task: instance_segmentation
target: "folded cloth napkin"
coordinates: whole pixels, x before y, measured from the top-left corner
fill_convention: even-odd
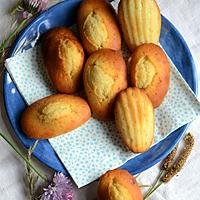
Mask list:
[[[127,150],[118,134],[113,121],[109,122],[102,122],[92,117],[91,119],[80,127],[66,134],[50,139],[49,141],[55,150],[57,154],[78,186],[81,187],[95,180],[106,171],[120,166],[130,159],[137,155]],[[169,89],[168,93],[160,107],[155,110],[155,121],[156,125],[155,138],[155,144],[170,133],[185,124],[195,119],[200,113],[200,105],[195,96],[178,71],[170,60],[171,68],[171,76]],[[39,45],[35,47],[6,60],[6,66],[12,78],[28,105],[39,99],[48,95],[55,93],[43,64],[40,47]]]

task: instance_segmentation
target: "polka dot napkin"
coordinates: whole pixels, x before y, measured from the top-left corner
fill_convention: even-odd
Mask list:
[[[90,120],[80,127],[69,133],[53,138],[49,140],[56,152],[78,186],[81,187],[95,180],[106,171],[120,166],[130,159],[137,155],[127,150],[117,133],[114,122],[102,122],[92,117]],[[177,70],[175,66],[171,63],[171,77],[169,91],[164,101],[160,107],[155,110],[156,131],[155,138],[155,143],[156,143],[181,126],[195,119],[198,114],[200,114],[200,105],[194,95]],[[21,94],[29,104],[48,95],[55,93],[43,65],[43,61],[41,55],[40,46],[37,46],[13,57],[6,60],[6,66],[12,78],[15,82]]]

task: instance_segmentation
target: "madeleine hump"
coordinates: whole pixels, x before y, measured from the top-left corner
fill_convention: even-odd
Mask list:
[[[83,99],[77,96],[70,95],[64,94],[57,94],[49,96],[37,101],[25,109],[22,115],[21,120],[21,127],[24,132],[28,137],[36,139],[46,139],[54,137],[68,132],[80,126],[88,120],[91,116],[91,112],[88,103]]]
[[[119,29],[117,23],[116,18],[116,14],[113,8],[112,9],[112,5],[105,0],[83,0],[80,7],[78,11],[78,20],[77,24],[78,24],[79,31],[84,47],[89,54],[90,54],[95,51],[103,48],[107,48],[115,50],[120,50],[121,46],[121,37]]]
[[[132,51],[138,46],[145,43],[153,43],[158,44],[160,36],[161,28],[161,16],[159,8],[156,2],[156,0],[121,0],[119,4],[118,13],[119,20],[123,34],[125,40],[130,50]]]
[[[158,45],[152,44],[143,44],[135,49],[132,55],[130,63],[130,67],[131,79],[132,85],[137,87],[143,89],[148,96],[152,102],[154,108],[158,107],[163,101],[165,96],[166,96],[169,86],[170,78],[170,65],[167,57],[163,50]]]
[[[98,187],[98,194],[99,200],[141,200],[143,199],[141,190],[136,180],[128,171],[120,169],[114,169],[116,170],[111,170],[107,172],[102,176],[101,176]]]
[[[84,60],[84,51],[81,45],[78,40],[72,32],[68,28],[61,27],[57,28],[54,28],[47,32],[44,36],[42,47],[43,58],[45,66],[47,69],[50,78],[55,88],[60,92],[69,94],[77,92],[81,86],[81,80],[83,68]]]
[[[97,118],[101,120],[105,120],[114,119],[114,105],[115,99],[119,92],[127,88],[128,85],[127,80],[127,69],[123,58],[119,51],[116,51],[108,49],[101,49],[91,54],[87,61],[85,65],[83,76],[84,85],[87,97],[92,110],[97,117]]]
[[[129,150],[130,150],[136,153],[140,153],[144,152],[148,150],[152,144],[154,139],[154,112],[152,104],[145,92],[135,87],[136,88],[129,88],[123,91],[118,95],[115,106],[115,117],[116,125],[122,138]]]

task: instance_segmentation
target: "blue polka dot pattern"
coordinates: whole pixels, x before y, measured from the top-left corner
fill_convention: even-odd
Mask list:
[[[47,74],[45,67],[44,69],[43,61],[41,53],[41,49],[39,45],[37,48],[34,48],[29,50],[24,53],[17,54],[14,58],[11,58],[6,60],[6,64],[7,68],[10,73],[11,76],[16,84],[18,89],[24,97],[28,104],[30,104],[37,100],[49,95],[50,95],[55,92]]]
[[[71,132],[49,140],[56,152],[78,186],[81,187],[95,180],[109,169],[117,168],[136,155],[126,149],[120,138],[113,121],[109,122],[103,122],[99,121],[93,117],[85,124]],[[164,101],[160,107],[155,110],[155,124],[156,130],[154,143],[156,143],[181,126],[195,119],[200,113],[200,105],[193,93],[185,82],[176,68],[171,61],[171,79],[168,93]],[[43,97],[54,93],[54,91],[50,81],[44,68],[41,56],[40,47],[38,46],[14,57],[6,60],[6,64],[7,68],[21,93],[29,105],[30,104]],[[127,61],[130,54],[127,50],[125,50],[126,60]]]

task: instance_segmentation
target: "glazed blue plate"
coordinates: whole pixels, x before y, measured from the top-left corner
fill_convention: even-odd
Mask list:
[[[9,55],[12,56],[19,50],[21,45],[25,43],[25,41],[34,41],[51,28],[61,26],[70,26],[74,24],[76,19],[77,9],[81,1],[82,0],[69,0],[58,4],[44,12],[30,23],[23,31],[15,43]],[[188,84],[195,94],[197,93],[197,75],[196,70],[191,53],[186,43],[180,34],[176,29],[166,18],[162,16],[162,28],[160,42],[162,46],[176,66]],[[184,135],[189,124],[187,124],[172,133],[162,141],[155,145],[148,151],[132,159],[122,166],[122,168],[126,169],[134,175],[152,166],[164,158],[175,146]],[[19,121],[20,119],[20,115],[27,105],[11,79],[7,71],[5,71],[4,82],[4,97],[5,105],[8,117],[16,135],[26,148],[29,148],[34,142],[34,140],[27,138],[21,130]],[[68,174],[65,168],[52,147],[48,141],[49,140],[40,140],[38,145],[33,154],[35,157],[46,165],[54,169],[54,170]],[[30,45],[26,45],[25,50],[31,47]],[[15,89],[16,93],[12,93],[13,89]]]

